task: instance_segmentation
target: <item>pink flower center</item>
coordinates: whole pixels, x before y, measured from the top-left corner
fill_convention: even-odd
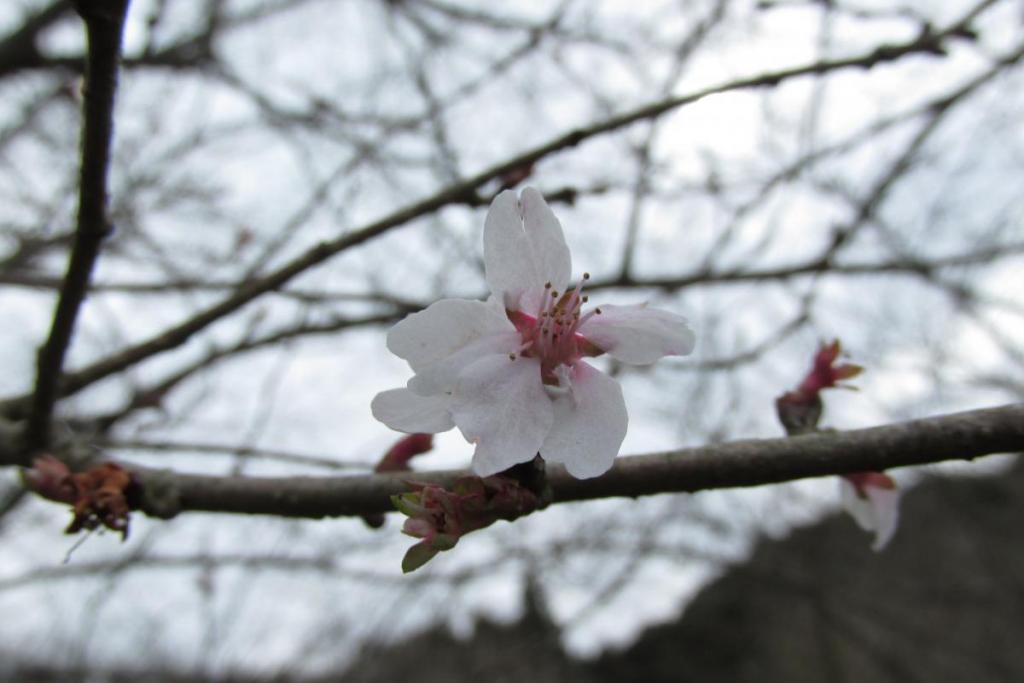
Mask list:
[[[590,278],[589,273],[584,273],[583,278],[573,290],[561,293],[553,289],[551,283],[546,284],[538,311],[532,316],[521,311],[507,311],[507,315],[521,335],[522,341],[520,355],[540,359],[543,382],[547,384],[559,384],[554,370],[562,365],[570,366],[584,356],[598,356],[602,351],[577,332],[578,328],[592,316],[601,313],[600,307],[582,315],[582,305],[588,301],[588,297],[582,295],[583,282]]]

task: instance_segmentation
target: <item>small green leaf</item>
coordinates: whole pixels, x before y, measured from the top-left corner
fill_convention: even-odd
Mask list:
[[[450,534],[439,533],[434,536],[431,544],[433,548],[439,551],[444,551],[453,549],[458,541],[458,536]]]
[[[419,543],[409,548],[404,557],[402,563],[402,569],[403,573],[409,573],[421,567],[438,554],[439,550],[431,547],[424,543]]]
[[[412,493],[406,493],[391,496],[392,503],[397,510],[409,517],[415,517],[425,509],[419,503],[419,498],[418,494]]]

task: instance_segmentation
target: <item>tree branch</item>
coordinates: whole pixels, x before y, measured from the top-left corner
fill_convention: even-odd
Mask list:
[[[38,51],[37,42],[40,34],[65,16],[71,10],[71,2],[67,0],[58,0],[26,17],[16,30],[0,39],[0,79],[27,69],[43,68],[47,63],[47,59]]]
[[[99,253],[101,243],[110,230],[106,214],[108,172],[113,131],[113,114],[122,31],[129,0],[81,0],[75,5],[85,22],[88,40],[81,156],[79,206],[74,244],[48,339],[38,352],[36,381],[26,435],[29,452],[48,447],[51,417],[58,395],[64,360],[73,335],[78,314],[87,292],[93,268]]]
[[[589,139],[627,127],[637,122],[655,119],[669,112],[716,94],[739,90],[777,86],[781,82],[808,75],[819,75],[846,68],[867,69],[914,54],[944,54],[946,40],[967,35],[976,10],[941,31],[924,31],[916,38],[904,43],[879,46],[868,52],[855,56],[819,62],[738,79],[683,95],[668,98],[606,119],[590,126],[574,129],[526,152],[482,171],[423,200],[408,206],[361,228],[331,240],[322,242],[265,276],[248,281],[223,300],[182,323],[151,338],[65,376],[60,387],[61,395],[72,394],[91,384],[117,373],[150,357],[184,344],[191,336],[239,309],[263,294],[279,289],[294,278],[337,254],[450,205],[463,203],[475,196],[478,188],[486,182],[561,151],[575,147]],[[16,409],[17,399],[5,407]]]
[[[971,459],[997,453],[1024,451],[1024,403],[996,407],[844,432],[823,432],[787,438],[745,440],[653,454],[620,458],[608,473],[593,480],[576,480],[558,466],[548,468],[554,503],[617,497],[634,497],[664,493],[694,492],[708,489],[756,486],[804,478],[864,471],[879,471],[905,466],[959,459]],[[145,490],[143,510],[153,516],[168,518],[187,511],[217,512],[315,518],[360,515],[392,511],[389,496],[406,491],[410,480],[448,486],[465,471],[414,472],[397,475],[261,478],[201,476],[127,466],[140,475]]]

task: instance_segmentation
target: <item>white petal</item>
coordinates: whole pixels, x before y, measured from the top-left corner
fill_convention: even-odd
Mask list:
[[[457,299],[444,299],[434,303],[424,310],[408,316],[393,327],[387,335],[387,347],[396,355],[407,360],[415,371],[431,363],[442,359],[483,336],[514,331],[514,326],[508,319],[501,302],[495,299],[485,302]]]
[[[528,186],[522,191],[520,200],[523,216],[524,232],[533,252],[538,267],[539,283],[542,287],[547,281],[563,289],[568,284],[571,274],[571,255],[565,240],[563,230],[558,220],[538,190]]]
[[[873,550],[879,551],[887,545],[894,535],[898,526],[900,490],[896,489],[888,489],[876,487],[869,487],[866,491],[875,512],[875,540],[872,546]]]
[[[552,405],[543,388],[540,373],[540,364],[536,359],[519,357],[513,361],[506,355],[492,355],[480,359],[464,370],[453,395],[451,410],[454,421],[468,441],[478,444],[473,459],[473,469],[478,476],[489,476],[531,459],[537,454],[552,424]]]
[[[843,477],[839,477],[841,503],[844,509],[854,520],[860,528],[869,531],[873,531],[875,527],[874,514],[870,502],[866,499],[859,496],[853,484]]]
[[[601,314],[595,314],[582,323],[578,331],[585,338],[619,361],[634,364],[650,364],[664,356],[689,354],[695,346],[695,334],[683,317],[667,311],[648,308],[644,305],[619,306],[615,305],[601,305]]]
[[[497,354],[501,354],[507,357],[509,353],[516,352],[522,344],[520,334],[514,330],[482,337],[471,342],[444,358],[421,367],[408,383],[408,388],[418,394],[426,396],[434,394],[451,393],[457,384],[460,373],[467,367],[484,356]]]
[[[550,282],[557,291],[565,288],[571,273],[571,257],[560,224],[540,194],[534,188],[525,188],[520,201],[511,189],[501,193],[493,201],[485,221],[484,238],[484,259],[487,282],[492,291],[503,293],[506,306],[531,310],[537,305],[546,283]]]
[[[554,423],[540,451],[546,461],[563,463],[571,475],[581,479],[599,476],[611,467],[627,431],[628,417],[621,389],[618,382],[585,363],[579,362],[572,367],[571,392],[554,400]]]
[[[450,430],[454,425],[448,407],[450,398],[446,396],[425,397],[417,395],[405,388],[398,388],[379,393],[372,401],[371,408],[374,417],[392,429],[408,433],[436,433]]]
[[[895,488],[891,489],[872,486],[865,487],[866,498],[861,497],[853,484],[844,478],[839,477],[840,485],[841,501],[844,508],[863,530],[875,533],[875,539],[872,545],[873,550],[878,551],[885,547],[894,535],[898,525],[900,490]]]

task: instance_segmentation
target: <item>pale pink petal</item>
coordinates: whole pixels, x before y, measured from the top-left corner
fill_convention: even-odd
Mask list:
[[[900,491],[898,488],[888,488],[869,486],[864,488],[865,497],[859,495],[855,486],[845,478],[839,477],[842,505],[861,528],[875,534],[875,539],[872,545],[873,550],[878,551],[884,548],[894,535],[898,527]]]
[[[512,331],[493,334],[474,340],[442,359],[422,366],[408,382],[408,388],[414,392],[423,396],[452,392],[462,371],[477,360],[487,355],[502,354],[506,356],[510,353],[518,351],[522,343],[519,334],[513,329]]]
[[[477,444],[473,459],[473,469],[478,476],[489,476],[531,459],[537,454],[552,424],[553,416],[551,400],[547,397],[541,381],[539,360],[521,357],[512,360],[506,355],[491,355],[478,360],[462,372],[452,398],[451,410],[454,421],[468,441]]]
[[[602,313],[593,315],[583,322],[578,331],[586,339],[619,361],[634,364],[650,364],[665,356],[690,354],[695,346],[695,335],[685,319],[677,314],[640,305],[619,306],[615,305],[604,305],[597,307]]]
[[[513,331],[514,327],[507,317],[502,302],[494,298],[485,302],[459,299],[446,299],[435,302],[422,311],[409,315],[390,330],[387,336],[387,347],[396,355],[405,359],[415,371],[431,363],[443,359],[471,342],[483,336]]]
[[[371,403],[371,411],[375,418],[394,430],[409,433],[436,433],[449,430],[454,426],[448,407],[450,398],[444,395],[429,397],[420,396],[403,387],[378,393]]]
[[[618,382],[583,362],[573,364],[571,378],[571,390],[554,401],[554,423],[541,448],[541,454],[547,462],[563,463],[571,475],[581,479],[599,476],[611,467],[627,431],[628,417],[621,389]]]
[[[538,270],[538,280],[541,286],[550,281],[555,286],[564,288],[568,284],[571,274],[571,254],[565,240],[563,230],[558,220],[538,190],[528,186],[521,193],[520,201],[523,217],[524,231],[534,255]]]
[[[879,551],[887,545],[894,535],[898,527],[900,493],[899,489],[888,489],[871,487],[867,490],[867,494],[874,508],[876,525],[875,532],[875,541],[872,546],[874,550]]]
[[[854,520],[859,527],[868,531],[874,531],[874,514],[870,501],[858,495],[856,487],[843,477],[839,477],[841,503],[844,509]]]
[[[501,193],[494,199],[485,221],[484,236],[484,259],[487,282],[493,292],[503,294],[506,307],[532,311],[536,306],[547,282],[557,290],[564,289],[571,275],[571,258],[560,224],[538,191],[527,187],[519,200],[514,191],[508,190]]]

